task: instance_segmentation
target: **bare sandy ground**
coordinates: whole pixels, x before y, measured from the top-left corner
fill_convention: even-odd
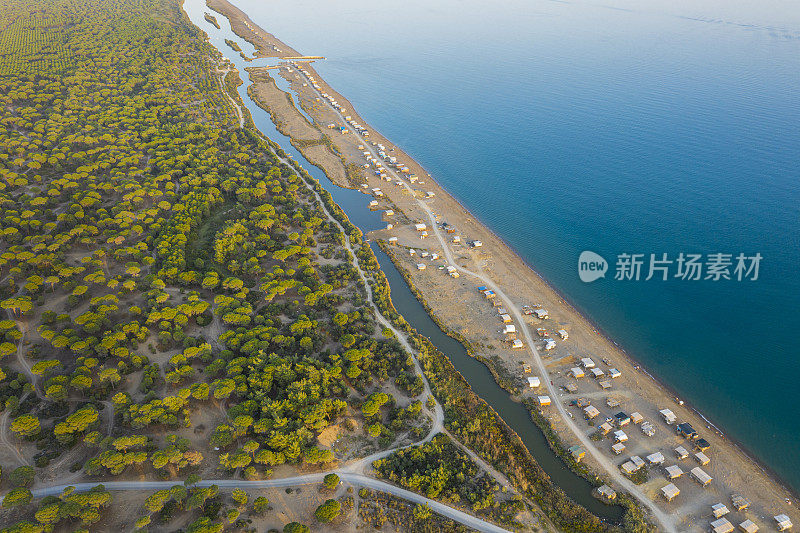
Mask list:
[[[405,188],[380,179],[369,170],[362,173],[368,189],[380,187],[386,197],[377,200],[381,206],[396,211],[385,219],[396,227],[374,233],[373,238],[398,237],[395,261],[412,273],[414,283],[442,322],[465,337],[479,354],[495,360],[499,374],[513,376],[522,397],[536,394],[525,386],[523,364],[531,362],[527,352],[512,350],[501,332],[503,325],[496,308],[477,291],[477,282],[465,276],[453,280],[438,268],[445,262],[419,258],[422,251],[442,253],[435,239],[422,240],[411,224],[428,222],[417,201],[430,191],[435,195],[427,202],[440,219],[456,227],[463,244],[478,239],[484,244],[479,248],[450,244],[459,265],[486,273],[519,306],[537,304],[550,312],[547,321],[526,317],[533,330],[544,327],[558,345],[546,354],[548,369],[556,386],[576,385],[577,393],[564,392],[556,401],[567,403],[579,397],[589,398],[602,414],[599,419],[621,412],[639,412],[657,428],[655,437],[647,437],[636,426],[624,428],[630,439],[620,457],[612,454],[607,437],[597,444],[619,465],[633,455],[645,456],[660,450],[666,458],[665,465],[678,464],[687,474],[674,481],[682,493],[671,503],[664,502],[658,491],[669,482],[660,467],[650,467],[649,480],[641,487],[663,510],[676,516],[678,530],[706,530],[712,517],[710,505],[722,501],[734,512],[726,517],[736,526],[747,517],[766,530],[775,530],[772,516],[785,512],[798,525],[800,516],[789,502],[796,497],[736,445],[713,428],[689,406],[679,404],[672,393],[656,381],[556,293],[520,257],[435,182],[420,165],[398,147],[367,126],[350,103],[324,82],[308,63],[302,64],[324,92],[333,96],[345,109],[344,113],[370,130],[368,141],[384,145],[386,154],[403,163],[418,177],[413,197]],[[296,69],[279,72],[289,80],[306,112],[316,120],[318,133],[328,132],[334,146],[349,161],[363,166],[362,141],[352,134],[340,134],[326,128],[329,123],[343,124],[339,116]],[[229,14],[235,32],[256,45],[264,56],[301,55],[256,25],[246,15],[223,0],[209,0],[211,7]],[[701,467],[714,479],[709,487],[701,488],[687,473],[697,465],[691,442],[676,435],[673,426],[666,426],[657,411],[669,407],[681,422],[690,422],[710,444],[710,464]],[[567,378],[568,371],[583,357],[591,357],[606,374],[613,366],[623,375],[613,380],[610,391],[603,391],[594,378]],[[309,128],[306,118],[295,108],[280,106],[280,120],[286,131]],[[579,442],[554,410],[543,408],[566,447]],[[256,83],[257,94],[271,102],[287,101],[284,94],[272,83]],[[310,155],[338,185],[349,186],[343,174]],[[733,511],[731,496],[739,493],[753,502],[745,512]],[[588,435],[595,432],[578,408],[569,408]],[[688,459],[679,460],[673,450],[681,444],[691,453]],[[562,342],[556,333],[560,328],[568,331],[569,339]],[[607,407],[608,398],[619,400],[619,407]],[[602,475],[602,470],[589,459],[587,464]],[[417,263],[426,263],[426,270],[416,270]],[[417,254],[411,257],[409,248],[417,249]]]

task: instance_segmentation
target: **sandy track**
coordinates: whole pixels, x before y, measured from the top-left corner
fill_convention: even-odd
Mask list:
[[[195,485],[202,488],[215,485],[221,488],[257,489],[291,487],[321,483],[326,474],[336,473],[341,480],[350,484],[388,493],[414,503],[428,505],[434,512],[479,531],[490,533],[508,533],[508,530],[459,510],[405,489],[400,488],[386,482],[344,470],[333,470],[331,471],[279,479],[249,481],[237,479],[204,480]],[[115,491],[154,491],[172,488],[176,483],[172,481],[112,481],[102,483],[106,490]],[[69,486],[74,487],[76,492],[86,492],[100,483],[79,483],[72,485],[58,485],[32,490],[35,498],[58,495]]]
[[[239,127],[243,129],[245,120],[243,111],[240,105],[230,95],[226,89],[225,82],[227,75],[233,70],[228,69],[220,71],[219,84],[220,82],[220,88],[236,111],[239,123]]]

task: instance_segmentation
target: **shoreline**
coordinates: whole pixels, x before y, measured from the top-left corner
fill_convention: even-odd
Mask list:
[[[430,174],[425,171],[425,179],[431,179],[440,190],[445,192],[474,223],[493,236],[514,258],[525,266],[529,273],[534,274],[541,284],[549,290],[561,306],[565,307],[568,314],[573,314],[590,328],[592,332],[608,344],[645,378],[669,397],[673,405],[680,405],[675,401],[678,396],[673,388],[660,380],[648,370],[620,344],[615,341],[584,312],[556,288],[523,258],[518,251],[473,213],[456,197],[440,185]],[[797,492],[788,485],[777,472],[764,463],[742,444],[731,438],[716,424],[695,407],[684,403],[681,407],[693,413],[711,427],[717,438],[721,439],[759,469],[766,476],[782,490],[797,498]],[[403,160],[423,168],[400,147],[388,140],[376,130],[370,128],[370,131],[398,148],[405,156]],[[357,115],[351,102],[328,85],[328,90],[338,98],[340,103],[347,105],[352,114]],[[245,24],[249,27],[251,23],[257,27],[252,19],[235,6],[230,7],[239,12]],[[334,185],[352,189],[354,188],[330,179]],[[251,41],[256,47],[259,56],[267,56],[259,46]],[[291,47],[281,43],[287,53],[296,53]],[[224,0],[218,0],[222,3],[231,5]],[[302,100],[298,95],[298,102],[302,105]],[[274,39],[279,42],[273,35],[269,34]],[[245,37],[240,35],[243,39],[250,40]]]
[[[675,400],[680,400],[679,393],[670,385],[648,370],[645,365],[598,324],[587,312],[583,310],[557,288],[525,259],[514,246],[509,243],[477,215],[468,208],[458,196],[443,186],[429,173],[425,171],[426,179],[432,180],[441,190],[445,191],[460,207],[465,212],[504,246],[559,299],[561,303],[592,327],[594,332],[616,348],[633,365],[643,374],[658,386],[669,393],[674,403],[692,411],[710,425],[720,438],[724,439],[755,464],[767,475],[800,502],[800,489],[796,490],[775,471],[746,446],[723,431],[719,425],[697,408],[683,400],[684,404],[678,404]],[[334,186],[365,192],[361,189],[337,182],[325,170],[321,169]],[[337,101],[345,103],[354,113],[355,106],[345,97],[331,88],[337,95]],[[368,129],[386,139],[388,139],[371,125]],[[395,142],[389,141],[407,154],[408,152]],[[415,165],[423,166],[414,159]],[[322,77],[311,67],[316,75]]]
[[[432,180],[441,189],[446,192],[459,206],[464,211],[504,246],[538,278],[560,301],[565,306],[591,326],[594,332],[616,348],[633,365],[646,377],[670,394],[673,403],[690,410],[710,425],[719,438],[724,439],[755,464],[785,490],[800,502],[800,489],[795,490],[783,477],[768,465],[745,445],[721,429],[720,425],[697,408],[683,400],[684,404],[678,404],[675,400],[681,399],[677,390],[648,370],[646,366],[628,350],[618,342],[588,314],[557,288],[525,259],[514,246],[509,243],[487,223],[469,209],[458,196],[443,186],[429,173],[425,171],[426,179]],[[321,168],[333,185],[361,192],[364,190],[345,184],[336,182],[325,169]],[[337,101],[344,102],[354,113],[355,106],[345,97],[336,91]],[[369,129],[383,138],[388,139],[371,125]],[[406,150],[392,140],[391,143],[407,154]],[[414,159],[415,165],[423,166]],[[309,67],[319,76],[315,69]]]

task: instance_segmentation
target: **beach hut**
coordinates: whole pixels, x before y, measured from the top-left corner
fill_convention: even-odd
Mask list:
[[[747,533],[757,533],[759,530],[758,526],[753,522],[748,519],[739,524],[739,528],[742,532]]]
[[[711,483],[712,479],[706,472],[699,467],[695,467],[690,471],[692,476],[700,485],[705,487]]]
[[[416,269],[421,271],[426,269],[426,265],[422,263],[420,263],[415,266],[418,268]]]
[[[538,318],[543,320],[549,318],[549,315],[547,311],[543,309],[537,309],[535,310],[534,311],[534,315]]]
[[[672,425],[676,420],[677,419],[675,414],[669,409],[663,409],[658,412],[661,414],[665,421],[668,425]]]
[[[695,442],[695,448],[702,452],[710,448],[710,444],[706,439],[702,438],[698,438]]]
[[[482,242],[478,240],[474,240],[473,242],[472,240],[471,246],[475,248],[484,246]]]
[[[386,210],[384,214],[386,215],[384,216],[392,216],[394,215],[394,211],[390,209],[388,210]]]
[[[546,336],[547,336],[547,332],[546,328],[537,328],[536,331],[539,336],[543,338]]]
[[[426,224],[418,223],[414,225],[416,226],[415,227],[416,231],[421,232],[426,230],[427,228]]]
[[[627,434],[623,431],[622,430],[618,430],[614,432],[614,436],[615,442],[625,442],[629,439],[628,438]]]
[[[578,379],[579,378],[585,377],[584,371],[580,368],[578,367],[575,367],[571,368],[570,372],[574,378]]]
[[[615,378],[621,377],[621,373],[618,369],[614,368],[610,368],[608,372],[611,378],[617,379]]]
[[[585,408],[584,407],[584,412],[587,419],[593,419],[600,415],[600,414],[599,410],[594,406],[590,405]]]
[[[726,515],[730,512],[727,506],[721,502],[712,505],[711,507],[713,516],[716,518],[720,518]]]
[[[538,388],[541,384],[540,378],[536,376],[528,376],[527,379],[528,384],[529,388],[533,389],[534,388]]]
[[[675,484],[669,482],[669,484],[661,488],[661,492],[667,501],[670,502],[676,497],[680,494],[680,491]]]
[[[664,455],[660,452],[656,452],[652,454],[651,454],[646,457],[647,461],[654,465],[658,465],[662,464],[665,460],[665,459]]]
[[[675,465],[670,465],[665,468],[666,475],[668,479],[675,479],[680,478],[683,474],[683,470],[679,466]]]
[[[391,223],[389,223],[388,225],[387,223],[386,229],[389,230],[393,229],[394,227],[395,226]]]
[[[503,323],[511,323],[512,321],[511,316],[507,314],[500,314],[500,317]]]
[[[651,437],[655,435],[655,427],[648,421],[643,421],[640,427],[643,434],[649,437]]]
[[[570,382],[569,382],[564,385],[564,387],[568,393],[573,394],[577,393],[578,389],[578,388],[574,383]]]
[[[698,434],[691,424],[686,422],[680,424],[676,427],[676,431],[680,434],[686,438],[694,440],[698,438]]]
[[[630,461],[625,461],[620,467],[623,472],[628,476],[632,475],[640,469],[638,468],[637,468],[635,464]]]
[[[523,372],[526,373],[530,373],[532,369],[530,364],[526,363],[523,363]]]
[[[551,405],[551,399],[549,396],[545,395],[541,395],[537,397],[537,401],[540,407],[541,406],[547,406]]]
[[[730,521],[725,518],[720,518],[715,520],[710,523],[711,527],[711,531],[714,533],[730,533],[734,531],[734,528]]]
[[[631,422],[634,424],[640,424],[643,420],[643,416],[638,412],[634,412],[630,414]]]
[[[567,340],[569,336],[567,331],[563,329],[559,329],[557,333],[558,333],[562,340]]]
[[[579,445],[576,445],[569,448],[568,450],[576,462],[580,462],[587,452]]]
[[[608,422],[605,422],[599,426],[599,429],[603,435],[607,435],[613,428]]]
[[[409,254],[412,256],[416,255],[416,250],[412,248],[410,249],[409,250]]]
[[[456,278],[460,277],[460,274],[454,266],[447,266],[446,269],[450,277]]]
[[[645,466],[646,464],[644,460],[640,457],[636,455],[632,456],[631,456],[630,460],[637,468],[641,468]]]
[[[510,324],[504,326],[503,331],[504,334],[509,335],[516,334],[516,326],[512,324]]]
[[[372,200],[371,202],[370,200],[368,207],[371,209],[375,209],[377,208],[379,204],[377,200]]]
[[[612,501],[616,498],[617,494],[612,488],[604,484],[597,488],[597,492],[600,497],[608,501]]]
[[[622,412],[618,412],[614,417],[616,423],[619,427],[623,427],[629,424],[631,421],[630,417],[626,413]]]
[[[453,237],[452,242],[457,244],[461,242],[461,237],[457,235]]]
[[[598,381],[598,385],[603,389],[606,390],[610,389],[612,387],[612,383],[610,381],[606,380],[601,380],[603,381]]]
[[[618,399],[613,397],[608,397],[606,400],[606,405],[610,408],[619,407],[620,403]]]
[[[779,514],[774,517],[778,531],[785,531],[793,527],[793,525],[789,517],[785,514]]]
[[[752,504],[749,500],[738,494],[734,494],[731,498],[732,500],[732,504],[737,510],[741,511],[746,509]]]
[[[496,296],[496,294],[491,290],[484,290],[483,293],[484,297],[488,300],[491,300],[495,298]]]
[[[441,257],[440,256],[438,253],[434,252],[432,253],[431,254],[431,260],[437,260]]]
[[[545,342],[544,349],[548,351],[553,349],[556,347],[556,343],[553,339],[547,338],[545,338],[544,341]]]
[[[387,242],[390,244],[396,244],[398,240],[398,238],[396,237],[391,237],[387,239]]]
[[[679,446],[674,449],[679,459],[684,459],[688,457],[688,452],[683,446]]]
[[[501,306],[497,308],[497,310],[498,314],[502,316],[503,315],[508,314],[508,313],[507,309]]]
[[[605,374],[600,368],[591,368],[590,371],[592,375],[595,379],[598,379],[606,375]]]
[[[590,358],[586,357],[581,359],[581,365],[586,369],[594,368],[596,366],[594,361]]]
[[[616,443],[611,446],[612,452],[616,455],[620,455],[625,449],[626,448],[624,444],[620,443]]]
[[[512,348],[516,349],[520,349],[524,347],[524,345],[522,341],[518,339],[517,339],[512,342]]]
[[[710,458],[707,456],[702,452],[699,452],[694,454],[695,459],[696,459],[701,466],[704,466],[710,463]]]
[[[422,231],[419,235],[420,239],[424,239],[428,237],[429,235],[427,231]]]

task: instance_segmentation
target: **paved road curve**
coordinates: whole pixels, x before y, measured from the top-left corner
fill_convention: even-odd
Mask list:
[[[481,532],[492,533],[510,533],[508,530],[459,510],[423,496],[395,486],[386,482],[368,477],[364,475],[340,470],[335,470],[330,472],[318,473],[279,479],[246,481],[234,479],[212,480],[202,480],[195,485],[202,488],[215,485],[221,488],[240,488],[246,490],[289,487],[321,483],[327,473],[336,473],[341,480],[355,486],[363,487],[391,494],[413,503],[428,505],[434,512]],[[155,491],[170,488],[180,483],[172,481],[109,481],[101,484],[109,491]],[[69,486],[74,487],[76,492],[85,492],[95,487],[99,483],[79,483],[71,485],[59,485],[36,489],[32,491],[34,497],[56,496]]]

